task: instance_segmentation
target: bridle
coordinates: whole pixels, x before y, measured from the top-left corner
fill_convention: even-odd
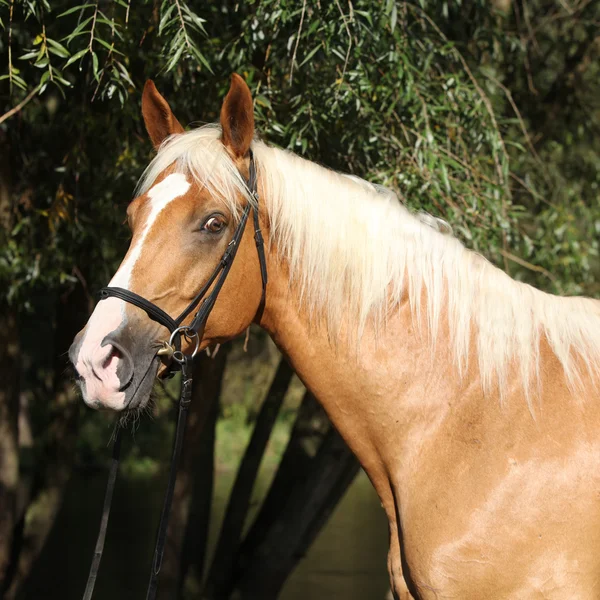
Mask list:
[[[249,177],[245,182],[248,190],[255,203],[254,207],[250,202],[246,206],[233,236],[219,262],[207,281],[190,303],[178,317],[174,319],[154,303],[129,290],[118,287],[105,287],[100,290],[100,300],[115,297],[130,303],[144,310],[150,318],[166,327],[171,333],[169,341],[163,343],[163,347],[157,354],[175,358],[176,362],[181,363],[182,356],[178,343],[182,335],[191,340],[196,340],[196,347],[192,356],[197,352],[200,339],[199,333],[204,326],[213,308],[219,293],[226,279],[235,258],[251,210],[253,211],[255,231],[254,237],[259,259],[262,282],[263,303],[266,290],[267,274],[263,239],[259,224],[258,209],[257,174],[253,154],[250,149]],[[182,324],[200,303],[200,307],[189,325]],[[214,287],[208,296],[205,295],[214,283]]]
[[[181,387],[176,428],[168,481],[161,513],[146,600],[155,600],[158,574],[161,568],[169,516],[172,502],[178,465],[182,447],[185,427],[192,390],[192,360],[198,351],[203,330],[233,263],[251,211],[253,212],[254,238],[259,260],[262,283],[262,296],[259,311],[264,307],[267,281],[267,272],[263,238],[259,223],[259,197],[257,189],[257,174],[253,153],[249,150],[250,161],[248,179],[243,178],[252,201],[247,203],[231,240],[210,277],[183,312],[175,319],[155,304],[130,290],[118,287],[105,287],[100,290],[100,301],[112,297],[116,297],[145,311],[150,318],[167,328],[170,333],[169,341],[164,341],[156,355],[169,359],[168,369],[171,373],[177,368],[181,369]],[[117,427],[113,448],[113,455],[105,494],[102,518],[83,600],[91,599],[102,555],[119,461],[122,429]],[[184,353],[181,347],[181,337],[195,344],[191,353]],[[182,323],[198,308],[188,326]]]

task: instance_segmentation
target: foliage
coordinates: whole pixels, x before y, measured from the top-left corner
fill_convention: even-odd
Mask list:
[[[59,488],[66,474],[46,469],[46,463],[66,464],[66,456],[55,451],[72,433],[74,419],[65,419],[65,400],[59,393],[63,364],[57,357],[85,319],[85,308],[93,306],[93,291],[107,282],[124,253],[129,236],[123,217],[137,180],[152,155],[138,107],[144,79],[153,78],[183,123],[215,121],[232,71],[242,73],[253,91],[258,132],[268,141],[326,165],[393,187],[406,205],[445,218],[465,243],[517,277],[554,292],[598,294],[600,290],[599,240],[600,236],[600,47],[597,34],[600,3],[594,0],[257,0],[151,0],[0,0],[0,284],[6,292],[1,307],[20,313],[24,392],[31,406],[20,417],[32,420],[34,476]],[[222,452],[227,463],[238,436],[247,437],[258,389],[269,379],[274,356],[254,356],[261,369],[251,372],[235,352],[229,358],[238,377],[226,376],[220,439],[232,441]],[[160,418],[161,426],[136,434],[136,446],[125,463],[130,474],[152,474],[168,446],[171,424]],[[77,450],[80,463],[92,462],[107,439],[108,425],[101,417],[85,415]],[[274,452],[277,456],[290,427],[280,423]],[[169,401],[157,401],[155,413],[170,411]],[[242,405],[227,401],[227,397],[243,398]]]
[[[467,244],[518,275],[556,291],[583,292],[597,279],[598,171],[597,46],[593,29],[600,10],[596,3],[581,0],[570,7],[548,0],[514,3],[508,15],[483,0],[448,3],[357,0],[348,4],[270,0],[197,4],[184,1],[134,4],[121,0],[77,4],[39,0],[3,0],[0,7],[4,36],[1,43],[3,104],[10,107],[34,90],[37,95],[6,125],[13,154],[14,189],[17,200],[15,226],[2,251],[0,273],[12,301],[24,302],[35,286],[62,287],[83,271],[82,262],[99,266],[88,270],[93,282],[105,281],[128,236],[119,223],[123,207],[149,155],[139,121],[139,90],[145,77],[155,77],[184,116],[214,120],[231,71],[241,71],[254,89],[259,130],[266,139],[336,168],[352,172],[395,188],[407,204],[446,218]],[[113,251],[115,230],[120,241]]]

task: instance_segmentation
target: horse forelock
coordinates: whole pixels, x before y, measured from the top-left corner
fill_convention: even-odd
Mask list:
[[[245,182],[234,161],[221,142],[221,129],[219,125],[211,124],[182,134],[178,134],[168,137],[161,145],[155,158],[149,165],[140,179],[135,194],[141,195],[147,192],[164,172],[170,169],[192,178],[200,190],[204,190],[225,203],[233,216],[239,216],[241,212],[240,196],[249,201],[253,201],[248,192]]]
[[[410,213],[392,191],[352,176],[339,174],[292,154],[255,140],[253,144],[262,203],[266,210],[270,245],[287,263],[301,303],[313,320],[324,320],[333,340],[342,326],[353,331],[358,344],[367,326],[383,332],[386,321],[403,299],[408,298],[418,323],[425,322],[433,350],[445,318],[458,371],[465,372],[473,344],[484,390],[503,389],[516,368],[528,398],[539,382],[541,340],[545,340],[562,365],[568,383],[575,388],[585,370],[595,376],[600,368],[600,303],[591,299],[556,297],[514,280],[451,236],[448,224],[432,215]],[[239,170],[221,142],[219,125],[208,125],[167,139],[142,177],[137,191],[145,193],[164,170],[170,167],[194,179],[199,186],[224,201],[233,215],[239,215],[242,203],[252,201]]]

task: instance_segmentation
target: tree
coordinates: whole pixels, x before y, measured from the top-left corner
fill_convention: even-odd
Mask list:
[[[325,164],[394,188],[408,206],[447,219],[458,237],[515,276],[554,292],[597,294],[600,269],[598,260],[600,159],[599,52],[596,24],[600,18],[600,4],[589,0],[436,1],[354,0],[348,3],[290,0],[221,1],[217,2],[100,0],[78,4],[64,0],[0,0],[0,282],[2,286],[0,340],[3,385],[0,396],[0,578],[14,583],[41,546],[60,501],[79,416],[61,356],[93,305],[93,291],[108,281],[128,242],[123,213],[140,174],[152,155],[139,114],[139,95],[145,78],[153,77],[183,122],[215,120],[232,71],[241,72],[253,89],[258,130],[267,140]],[[20,457],[17,423],[19,417],[33,429],[32,464],[35,484],[28,489],[28,505],[19,513],[15,501]],[[41,502],[48,509],[45,527],[24,526]],[[20,568],[8,559],[24,547],[32,549]]]

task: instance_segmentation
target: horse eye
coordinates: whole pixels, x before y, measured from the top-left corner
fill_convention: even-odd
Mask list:
[[[217,216],[212,216],[203,225],[202,229],[210,233],[220,233],[225,226],[225,221],[221,217]]]

